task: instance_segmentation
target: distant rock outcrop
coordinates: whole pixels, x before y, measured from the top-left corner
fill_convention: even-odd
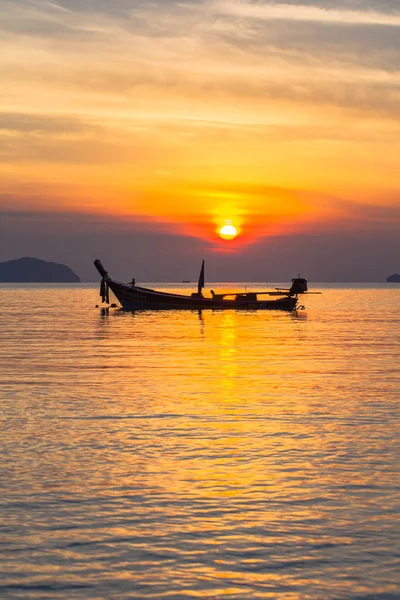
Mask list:
[[[66,265],[45,261],[30,257],[26,257],[18,259],[2,262],[0,264],[0,282],[18,282],[25,283],[36,282],[41,283],[74,282],[80,282],[80,278]]]
[[[396,282],[400,282],[400,274],[394,274],[387,277],[386,281],[391,283]]]

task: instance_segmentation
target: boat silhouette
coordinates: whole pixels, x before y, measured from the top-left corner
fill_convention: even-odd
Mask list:
[[[100,294],[103,302],[109,303],[109,290],[111,290],[125,310],[189,309],[194,310],[211,309],[215,310],[222,309],[237,309],[277,310],[294,311],[298,306],[298,296],[308,292],[307,279],[301,277],[293,278],[290,288],[251,292],[236,291],[220,293],[210,290],[210,296],[203,296],[203,289],[205,284],[204,275],[204,261],[203,259],[196,291],[189,295],[171,293],[138,286],[134,279],[129,283],[120,282],[110,277],[100,260],[96,259],[93,263],[101,276]],[[269,298],[262,298],[262,296],[269,296]]]

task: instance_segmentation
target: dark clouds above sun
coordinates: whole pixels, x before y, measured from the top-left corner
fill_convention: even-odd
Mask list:
[[[235,238],[250,244],[267,236],[311,232],[329,226],[332,231],[353,226],[355,232],[368,229],[372,212],[381,225],[391,213],[391,229],[399,223],[400,89],[400,7],[391,1],[313,2],[285,2],[213,0],[203,2],[66,0],[56,2],[37,0],[3,0],[0,5],[0,78],[0,210],[83,214],[82,219],[98,218],[102,215],[147,223],[149,234],[163,222],[174,235],[211,242],[225,221],[232,222],[243,233]]]

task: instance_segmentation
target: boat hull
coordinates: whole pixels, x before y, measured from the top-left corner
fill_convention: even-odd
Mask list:
[[[272,299],[266,300],[226,299],[219,299],[185,296],[177,294],[172,294],[129,285],[107,278],[107,284],[118,300],[124,310],[202,310],[206,309],[217,310],[277,310],[292,311],[296,309],[298,300],[296,296],[284,296]]]

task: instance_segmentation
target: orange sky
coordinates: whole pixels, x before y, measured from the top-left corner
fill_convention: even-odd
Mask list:
[[[225,223],[233,223],[239,231],[236,247],[267,235],[313,230],[328,222],[341,227],[362,222],[373,209],[392,216],[399,205],[400,110],[399,87],[400,11],[395,12],[387,0],[362,3],[337,2],[334,10],[325,2],[286,3],[215,0],[189,3],[118,0],[112,3],[89,1],[6,0],[0,9],[1,38],[0,75],[2,81],[0,119],[0,206],[3,210],[78,211],[88,214],[106,214],[166,223],[178,234],[217,240],[217,230]]]

